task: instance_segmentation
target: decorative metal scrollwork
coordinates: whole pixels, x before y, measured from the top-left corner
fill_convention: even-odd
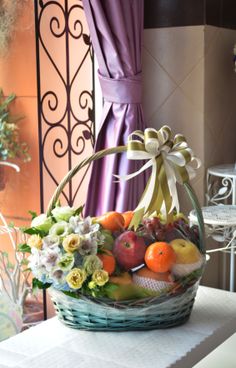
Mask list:
[[[228,198],[229,200],[232,195],[233,187],[233,180],[229,177],[225,177],[221,180],[218,178],[216,178],[212,177],[208,178],[207,188],[207,192],[206,196],[207,202],[210,205],[217,205],[221,203],[226,205]]]
[[[82,0],[35,0],[36,38],[37,60],[38,103],[39,125],[41,188],[41,208],[43,212],[56,187],[65,174],[80,160],[91,154],[93,150],[95,136],[94,127],[94,97],[93,52],[82,3]],[[75,201],[79,203],[84,202],[88,167],[81,175],[73,180],[63,192],[64,202],[73,205]],[[83,201],[77,198],[78,192],[81,187]]]

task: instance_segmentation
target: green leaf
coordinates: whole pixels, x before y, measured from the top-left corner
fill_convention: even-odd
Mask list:
[[[27,272],[31,271],[31,268],[26,268],[25,270],[24,268],[22,272]]]
[[[49,283],[43,283],[39,280],[37,278],[33,278],[32,282],[33,292],[36,292],[38,289],[43,290],[48,288],[52,285]]]
[[[78,216],[82,213],[84,206],[85,205],[81,206],[75,210],[74,216]]]
[[[28,259],[24,258],[25,259],[22,259],[20,263],[22,264],[20,265],[28,265],[29,263]]]
[[[68,291],[61,291],[66,295],[77,299],[81,298],[80,297],[76,292]]]
[[[1,254],[4,256],[2,257],[8,258],[8,253],[5,251],[1,251]]]
[[[7,266],[7,267],[9,270],[13,270],[14,268],[14,267],[13,263],[12,263],[8,261]]]
[[[40,235],[41,238],[45,237],[47,234],[47,233],[43,231],[33,227],[29,227],[31,228],[21,228],[22,231],[27,234],[32,235],[37,234],[35,235]]]
[[[38,216],[36,212],[29,210],[28,213],[32,216],[32,220]]]
[[[27,253],[31,253],[31,249],[29,245],[25,243],[21,244],[19,244],[18,247],[18,251],[20,252]]]

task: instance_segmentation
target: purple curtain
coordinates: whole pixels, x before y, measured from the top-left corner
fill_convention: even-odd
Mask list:
[[[98,73],[104,100],[102,121],[100,126],[95,148],[96,151],[109,147],[126,144],[128,136],[132,131],[145,128],[141,103],[141,55],[143,20],[143,0],[83,0],[84,8],[95,53],[98,61],[99,69]],[[139,168],[141,163],[137,161],[127,161],[125,153],[109,156],[99,160],[93,164],[86,203],[85,215],[100,215],[111,210],[121,211],[131,210],[135,208],[144,189],[146,181],[145,173],[127,182],[115,183],[113,174],[124,175],[135,171]]]

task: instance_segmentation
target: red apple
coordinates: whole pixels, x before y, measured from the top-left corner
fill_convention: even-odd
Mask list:
[[[113,250],[113,253],[119,265],[123,270],[127,271],[138,266],[144,262],[144,258],[146,250],[146,246],[143,238],[136,235],[136,233],[132,231],[127,231],[123,233],[116,239]]]

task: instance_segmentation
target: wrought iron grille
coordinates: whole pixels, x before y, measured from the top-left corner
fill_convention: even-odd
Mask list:
[[[95,133],[94,114],[94,64],[93,52],[82,4],[82,0],[61,0],[57,1],[45,0],[35,0],[35,19],[36,41],[37,67],[39,139],[40,163],[41,209],[43,213],[50,198],[61,179],[76,163],[92,153],[93,149]],[[88,173],[87,167],[79,177],[75,177],[63,192],[62,202],[72,205],[76,202],[80,204],[84,200],[87,187]]]

